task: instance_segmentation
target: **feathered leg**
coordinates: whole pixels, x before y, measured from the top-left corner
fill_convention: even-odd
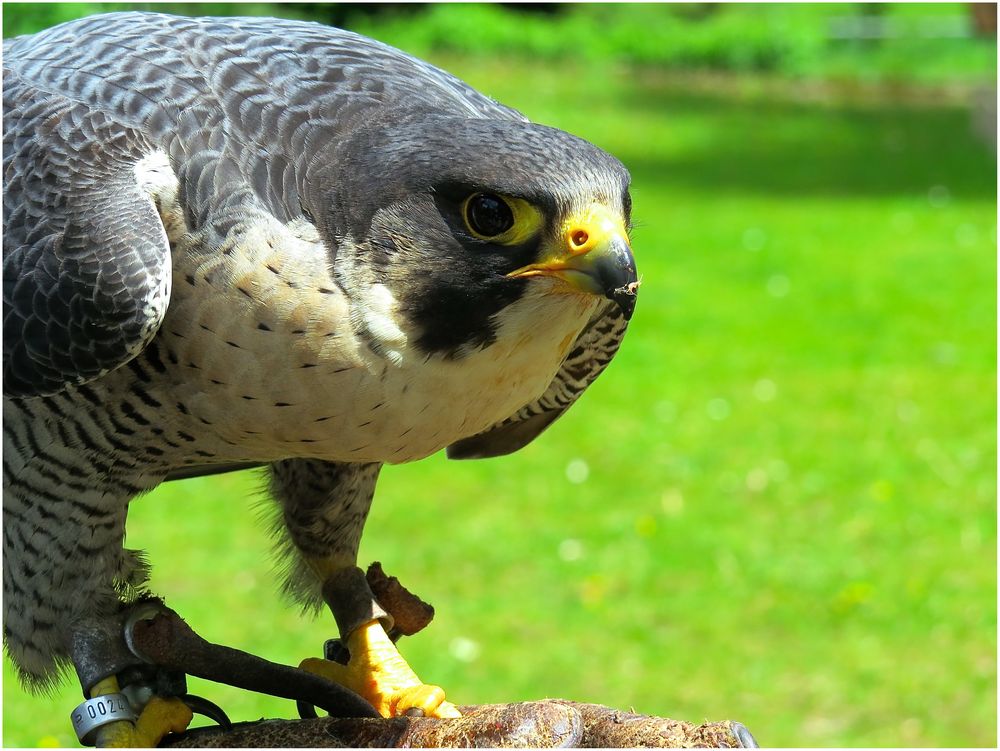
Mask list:
[[[306,659],[300,666],[354,690],[373,704],[384,717],[397,716],[418,708],[427,716],[454,717],[460,715],[439,687],[423,684],[406,663],[387,634],[393,620],[377,602],[357,562],[358,547],[380,468],[380,464],[338,464],[314,460],[287,460],[271,464],[271,490],[282,506],[283,522],[293,547],[292,569],[287,586],[292,593],[307,601],[324,600],[331,608],[350,656],[347,666],[321,659]]]
[[[95,731],[98,745],[156,746],[166,733],[185,728],[192,712],[180,701],[155,698],[144,705],[133,705],[120,694],[117,676],[143,662],[124,646],[123,618],[146,578],[146,567],[140,555],[122,547],[129,498],[148,487],[142,474],[120,466],[103,466],[99,477],[92,474],[103,459],[60,442],[60,432],[49,428],[60,421],[43,419],[52,400],[34,400],[35,418],[29,419],[21,402],[13,400],[4,403],[3,560],[4,645],[28,686],[43,688],[52,684],[69,661],[76,667],[86,699],[96,699],[94,720],[117,716],[130,718],[104,725]],[[87,438],[86,426],[77,425],[76,435]]]

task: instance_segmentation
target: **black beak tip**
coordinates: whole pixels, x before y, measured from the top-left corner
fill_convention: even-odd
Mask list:
[[[605,292],[606,297],[612,300],[618,305],[627,321],[631,318],[635,307],[639,284],[635,263],[629,244],[623,238],[617,237],[612,240],[607,254],[596,263],[597,276]]]
[[[639,284],[636,280],[610,291],[607,296],[618,305],[627,321],[632,317],[636,303]]]

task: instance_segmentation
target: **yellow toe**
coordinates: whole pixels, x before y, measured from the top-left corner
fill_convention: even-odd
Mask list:
[[[138,719],[135,726],[136,736],[140,741],[149,740],[148,747],[156,747],[164,736],[171,732],[176,733],[183,732],[191,722],[193,717],[192,711],[184,702],[177,698],[165,698],[155,697],[150,700]]]
[[[401,716],[411,709],[418,709],[427,717],[460,717],[457,708],[445,700],[445,692],[439,687],[422,683],[400,654],[378,621],[373,621],[353,631],[348,640],[348,649],[351,656],[347,666],[330,661],[313,658],[306,659],[299,665],[302,669],[315,673],[349,688],[367,700],[385,717]]]
[[[420,684],[399,690],[392,698],[391,712],[393,716],[403,715],[412,709],[419,709],[424,716],[444,718],[453,718],[461,716],[456,707],[445,700],[445,691],[436,685]]]
[[[155,748],[169,732],[183,732],[191,722],[193,715],[191,710],[184,702],[177,698],[153,697],[145,706],[135,723],[124,721],[110,723],[97,729],[97,746],[117,748]],[[98,683],[90,692],[93,697],[119,692],[118,680],[112,676]]]
[[[107,725],[99,729],[97,743],[98,747],[125,748],[155,748],[169,732],[183,732],[191,721],[193,716],[190,708],[179,699],[154,697],[147,704],[134,724],[130,722],[118,722]]]

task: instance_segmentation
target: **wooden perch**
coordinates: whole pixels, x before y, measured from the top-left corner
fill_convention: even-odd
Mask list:
[[[557,700],[534,702],[460,707],[464,717],[457,719],[410,717],[383,719],[327,717],[303,720],[265,720],[234,725],[231,729],[201,728],[165,738],[162,746],[222,748],[228,747],[313,748],[347,747],[360,748],[450,747],[549,748],[591,747],[726,748],[757,747],[752,737],[743,724],[732,722],[695,724],[616,710],[605,706]]]
[[[263,720],[228,727],[199,728],[164,738],[163,747],[230,748],[266,747],[275,748],[380,748],[431,747],[564,748],[577,747],[756,748],[754,739],[743,725],[733,722],[695,724],[626,712],[599,705],[558,700],[458,707],[464,716],[452,720],[411,716],[386,719],[373,717],[344,716],[351,707],[344,697],[327,695],[340,686],[320,680],[313,675],[203,640],[175,613],[158,602],[156,616],[141,620],[132,627],[131,641],[156,664],[201,677],[278,696],[299,699],[307,705],[325,706],[337,716],[297,720]],[[434,609],[383,572],[377,562],[366,572],[370,587],[395,622],[391,634],[396,636],[414,633],[430,623]],[[347,697],[365,703],[352,693]],[[375,712],[367,703],[362,709]]]

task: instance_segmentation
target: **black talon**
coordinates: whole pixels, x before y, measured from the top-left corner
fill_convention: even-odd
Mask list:
[[[741,748],[760,748],[755,739],[746,726],[741,723],[736,722],[732,722],[730,727],[734,736],[739,743]]]
[[[324,659],[335,662],[345,666],[349,664],[349,652],[347,648],[341,640],[336,638],[326,640],[324,644]]]
[[[299,716],[302,719],[314,719],[318,717],[314,705],[301,700],[297,700],[296,704]]]
[[[225,712],[220,706],[209,700],[192,694],[185,694],[180,697],[183,702],[190,708],[193,713],[202,715],[214,721],[225,730],[230,730],[232,727],[232,723]]]

